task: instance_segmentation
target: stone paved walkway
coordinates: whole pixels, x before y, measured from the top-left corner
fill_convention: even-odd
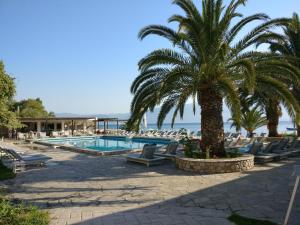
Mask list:
[[[128,164],[123,156],[97,157],[65,151],[58,149],[51,149],[43,146],[32,151],[26,148],[28,152],[45,154],[53,158],[48,167],[30,170],[18,175],[16,179],[0,184],[2,186],[6,185],[11,192],[10,197],[14,199],[20,199],[43,208],[49,210],[52,219],[51,224],[117,225],[121,224],[130,225],[194,225],[227,225],[231,224],[226,218],[235,210],[240,214],[252,217],[271,220],[278,223],[282,223],[294,182],[292,175],[293,165],[300,164],[300,158],[280,162],[257,167],[251,171],[243,173],[222,174],[216,175],[198,175],[177,170],[171,162],[159,167],[147,168],[143,166],[134,164]],[[295,207],[292,213],[291,225],[300,225],[300,190],[299,190]]]

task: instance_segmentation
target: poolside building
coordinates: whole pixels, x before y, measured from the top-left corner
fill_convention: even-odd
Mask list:
[[[45,117],[43,118],[19,118],[20,122],[25,126],[22,128],[17,130],[17,132],[22,133],[27,133],[31,132],[36,133],[43,133],[47,136],[58,133],[59,134],[63,134],[67,133],[68,135],[87,134],[106,133],[112,124],[114,129],[119,129],[120,124],[127,120],[120,120],[117,118],[112,118],[104,117],[106,118],[88,117]],[[1,129],[1,137],[9,137],[14,136],[6,129]]]

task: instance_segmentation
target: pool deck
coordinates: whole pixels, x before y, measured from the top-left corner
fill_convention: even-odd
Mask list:
[[[18,178],[0,183],[0,187],[6,187],[9,192],[8,197],[39,206],[49,211],[52,219],[51,224],[63,225],[70,224],[95,225],[141,225],[227,225],[232,224],[226,219],[234,210],[241,214],[251,217],[271,220],[281,224],[286,210],[295,179],[292,175],[293,165],[300,164],[300,158],[295,158],[288,160],[256,167],[251,171],[240,173],[209,175],[193,174],[176,169],[173,163],[169,162],[161,166],[148,168],[141,165],[127,163],[124,156],[117,156],[99,157],[51,148],[46,146],[33,145],[35,150],[23,147],[25,152],[32,153],[41,153],[53,158],[49,163],[47,167],[34,169],[18,174]],[[300,225],[300,191],[299,189],[292,214],[290,225]]]

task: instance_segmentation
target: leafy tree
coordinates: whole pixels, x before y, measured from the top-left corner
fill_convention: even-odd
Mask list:
[[[52,118],[55,117],[55,113],[51,111],[48,113],[48,117]]]
[[[178,22],[178,30],[159,25],[150,25],[140,31],[139,36],[142,39],[151,34],[162,36],[171,42],[175,49],[163,49],[155,50],[138,62],[140,73],[131,86],[131,90],[134,95],[131,106],[132,115],[129,122],[133,124],[140,123],[143,115],[149,110],[153,110],[156,105],[161,105],[161,110],[158,119],[158,126],[161,126],[167,114],[175,107],[173,115],[173,124],[178,112],[183,118],[185,102],[192,97],[194,109],[197,101],[201,108],[201,123],[202,149],[211,149],[214,155],[220,156],[225,155],[224,144],[224,133],[222,112],[223,100],[227,104],[236,123],[241,123],[241,116],[239,92],[239,88],[243,87],[249,94],[253,93],[256,83],[256,64],[252,59],[256,57],[262,59],[266,65],[270,60],[269,55],[250,50],[260,36],[265,35],[265,31],[277,25],[284,23],[286,19],[269,20],[268,16],[264,14],[256,14],[236,20],[243,15],[236,11],[238,7],[245,4],[246,0],[233,0],[225,7],[222,0],[202,0],[202,11],[199,11],[191,0],[174,0],[174,4],[178,5],[185,13],[185,15],[173,15],[168,22]],[[240,31],[248,24],[254,21],[264,22],[243,36]],[[261,83],[274,83],[274,79],[266,76],[260,76]],[[283,62],[277,61],[276,67],[280,67]]]
[[[9,129],[14,129],[23,127],[22,126],[22,125],[18,119],[17,118],[16,113],[10,110],[9,106],[5,103],[1,101],[0,102],[0,127],[5,127]]]
[[[232,121],[232,127],[236,127],[237,130],[241,130],[239,129],[244,128],[247,132],[249,137],[253,137],[254,133],[255,130],[266,125],[267,125],[268,121],[263,112],[256,107],[252,108],[253,109],[243,111],[240,124],[232,118],[229,120]]]
[[[43,104],[42,100],[38,98],[36,99],[31,99],[23,100],[19,102],[16,102],[14,107],[17,112],[19,117],[22,118],[34,118],[49,117],[53,117],[55,116],[53,112],[48,113]]]
[[[15,94],[15,87],[14,80],[5,70],[4,64],[1,60],[0,63],[0,125],[1,127],[5,127],[11,129],[17,128],[21,127],[21,125],[17,118],[15,113],[11,110],[12,102],[13,98]]]

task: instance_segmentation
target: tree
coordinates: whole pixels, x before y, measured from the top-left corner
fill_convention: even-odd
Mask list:
[[[272,36],[265,39],[261,40],[259,44],[264,43],[269,43],[271,51],[279,53],[291,64],[300,70],[300,20],[298,14],[294,13],[289,23],[285,24],[284,29],[284,34],[273,34]],[[297,99],[300,105],[300,85],[296,83],[290,83],[291,88],[293,91],[294,95]],[[298,132],[297,132],[300,137],[300,126],[298,125],[297,128]]]
[[[202,146],[204,150],[211,149],[214,155],[221,156],[225,154],[224,145],[224,133],[222,112],[223,100],[227,104],[235,121],[240,124],[241,116],[239,93],[239,87],[245,88],[249,94],[253,93],[256,82],[256,65],[251,59],[258,54],[267,63],[269,59],[269,55],[253,51],[251,47],[265,31],[286,21],[285,19],[270,20],[266,14],[257,14],[236,20],[242,16],[237,10],[238,6],[245,5],[246,0],[232,0],[226,8],[221,0],[202,0],[202,11],[200,12],[191,0],[175,0],[174,4],[178,5],[185,13],[185,15],[173,15],[168,22],[178,22],[178,30],[159,25],[150,25],[140,31],[139,36],[142,39],[151,34],[162,36],[171,42],[175,49],[163,49],[155,50],[138,62],[140,73],[131,86],[131,90],[134,95],[131,106],[132,115],[129,122],[133,124],[140,123],[142,116],[149,110],[153,110],[156,105],[161,105],[161,110],[158,119],[159,128],[170,111],[174,106],[173,123],[178,113],[183,117],[185,104],[188,99],[192,98],[195,110],[196,102],[201,106],[201,122]],[[240,31],[248,24],[254,21],[261,21],[262,23],[243,36]],[[263,83],[273,82],[272,78],[260,76]],[[238,22],[233,24],[233,20]]]
[[[15,129],[20,128],[23,126],[17,118],[15,112],[11,111],[7,104],[4,103],[0,101],[0,127],[4,127],[10,129]]]
[[[12,102],[13,98],[15,94],[15,87],[14,80],[5,70],[4,62],[0,61],[0,126],[3,127],[10,129],[13,129],[21,127],[21,123],[18,120],[15,113],[11,110]]]
[[[289,114],[295,121],[299,121],[300,109],[297,100],[290,90],[290,83],[295,85],[300,83],[300,72],[297,68],[290,64],[285,61],[283,57],[275,53],[271,53],[269,54],[263,54],[263,56],[253,57],[252,60],[256,66],[256,87],[253,94],[249,97],[246,90],[240,90],[243,94],[241,99],[246,99],[248,107],[249,108],[254,105],[258,106],[265,112],[268,123],[267,125],[269,132],[270,137],[278,137],[278,129],[279,119],[281,115],[281,105],[285,108]],[[262,57],[271,57],[267,64],[265,63],[265,59]],[[272,60],[272,58],[279,58],[280,62]],[[280,66],[277,64],[280,63]]]
[[[253,137],[254,133],[255,130],[266,125],[267,125],[268,121],[263,112],[256,107],[253,107],[255,108],[245,110],[242,114],[241,122],[240,124],[232,118],[229,120],[232,121],[232,127],[236,127],[237,130],[239,130],[242,128],[244,128],[246,130],[249,137]]]
[[[15,103],[14,107],[17,112],[19,117],[22,118],[38,118],[49,117],[53,117],[55,116],[53,112],[49,112],[49,114],[43,105],[43,103],[41,99],[37,98],[38,99],[29,99],[20,101]]]

